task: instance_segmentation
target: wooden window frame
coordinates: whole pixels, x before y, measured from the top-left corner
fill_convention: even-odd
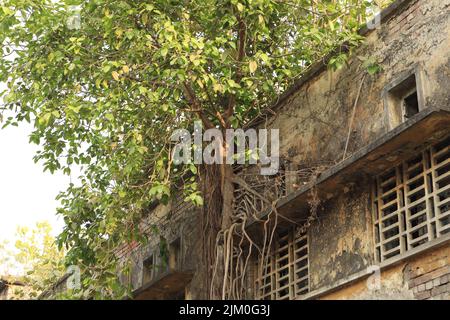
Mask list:
[[[275,242],[273,251],[267,258],[267,264],[262,268],[260,259],[255,267],[255,291],[257,299],[266,300],[292,300],[310,292],[310,286],[309,241],[307,233],[301,234],[293,227],[284,233],[279,235]]]
[[[417,92],[418,108],[419,112],[425,109],[425,93],[423,69],[420,64],[416,64],[411,68],[401,73],[388,84],[384,87],[382,94],[385,114],[385,124],[388,131],[396,127],[409,119],[405,117],[405,112],[403,104],[404,98],[415,91]]]
[[[450,136],[417,153],[416,157],[408,159],[379,175],[374,180],[372,191],[372,207],[375,250],[375,258],[377,262],[382,262],[395,256],[403,254],[430,241],[450,233]]]

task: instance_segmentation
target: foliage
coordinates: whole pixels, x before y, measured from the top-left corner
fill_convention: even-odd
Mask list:
[[[204,205],[194,177],[185,179],[187,173],[198,174],[195,166],[173,165],[170,156],[171,148],[170,135],[175,128],[191,128],[194,119],[201,119],[205,127],[231,128],[241,126],[259,114],[314,62],[343,43],[354,46],[362,39],[356,32],[365,20],[365,12],[372,1],[354,0],[337,1],[285,0],[160,0],[152,1],[120,0],[92,0],[80,2],[80,29],[67,24],[74,14],[70,7],[75,1],[33,0],[3,0],[0,12],[0,37],[2,57],[0,61],[0,79],[8,84],[3,96],[5,110],[14,110],[14,116],[5,119],[5,125],[14,125],[22,121],[34,122],[34,130],[29,139],[42,147],[34,159],[43,163],[46,170],[70,173],[73,164],[83,166],[83,174],[78,185],[72,185],[58,197],[63,205],[59,210],[67,225],[57,241],[68,250],[67,263],[80,265],[88,276],[83,283],[84,294],[100,298],[117,297],[117,290],[99,291],[101,287],[118,288],[114,250],[123,241],[144,241],[137,224],[145,208],[154,200],[167,202],[173,194],[174,182],[182,182],[186,199]],[[345,62],[345,54],[340,54],[333,60],[338,68]]]
[[[14,286],[12,294],[13,299],[36,299],[40,293],[55,283],[60,277],[64,275],[64,255],[63,251],[59,250],[55,242],[55,238],[51,234],[51,225],[47,222],[38,222],[33,230],[26,227],[18,227],[17,230],[14,248],[10,248],[5,242],[0,245],[0,263],[2,266],[3,272],[8,273],[12,280],[20,281],[25,286]]]

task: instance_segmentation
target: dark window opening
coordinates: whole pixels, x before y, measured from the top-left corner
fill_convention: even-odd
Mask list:
[[[411,118],[422,110],[423,106],[419,84],[416,74],[417,71],[412,70],[395,80],[385,87],[384,100],[385,106],[387,111],[388,123],[389,128],[392,129]]]
[[[181,267],[181,242],[180,238],[177,238],[176,240],[172,242],[169,246],[169,266],[170,270],[174,270],[177,269]]]
[[[404,117],[407,119],[411,118],[411,117],[419,112],[419,107],[417,91],[414,91],[414,92],[403,99],[404,113],[405,111]]]
[[[186,298],[185,294],[185,290],[183,289],[169,297],[167,297],[171,299],[169,300],[185,300]]]

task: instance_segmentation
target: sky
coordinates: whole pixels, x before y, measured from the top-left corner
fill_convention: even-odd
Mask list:
[[[72,168],[72,177],[65,175],[59,172],[52,173],[43,171],[43,166],[42,162],[34,163],[33,157],[39,149],[37,145],[29,143],[29,136],[33,129],[33,125],[23,122],[17,127],[11,126],[1,129],[4,123],[0,123],[0,244],[7,240],[5,253],[0,252],[0,258],[7,252],[15,252],[16,232],[18,226],[26,226],[33,229],[37,222],[48,221],[52,227],[52,233],[55,237],[62,231],[64,224],[63,218],[55,213],[59,204],[55,197],[62,191],[66,190],[70,182],[77,183],[80,172],[78,167]],[[0,277],[4,274],[18,274],[22,272],[18,265],[13,267],[0,262]],[[4,84],[0,83],[0,92],[5,89]],[[0,105],[3,103],[0,98]]]
[[[39,147],[28,142],[32,129],[32,125],[20,122],[19,127],[10,127],[0,130],[0,241],[6,239],[13,239],[17,226],[28,226],[32,227],[39,221],[47,221],[52,225],[55,236],[62,230],[63,224],[62,218],[56,215],[56,210],[58,203],[55,198],[59,192],[65,190],[70,182],[70,177],[57,173],[43,172],[43,167],[41,163],[34,163],[33,158]]]

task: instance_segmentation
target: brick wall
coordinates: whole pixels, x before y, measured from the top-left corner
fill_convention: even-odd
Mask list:
[[[440,268],[429,273],[420,276],[410,281],[410,289],[412,289],[416,299],[423,299],[434,298],[441,299],[450,298],[450,266]]]
[[[408,279],[408,288],[413,292],[415,299],[450,299],[450,267],[449,263],[450,258],[449,249],[438,250],[437,252],[423,258],[422,261],[419,260],[411,265],[407,273]]]
[[[369,288],[368,283],[369,279],[364,277],[340,288],[337,288],[324,293],[314,298],[329,300],[339,300],[360,299],[377,300],[386,299],[390,300],[394,299],[407,300],[415,299],[420,300],[428,299],[437,300],[450,300],[450,247],[448,243],[440,247],[432,247],[425,251],[391,266],[387,266],[382,270],[380,287],[373,289]]]

